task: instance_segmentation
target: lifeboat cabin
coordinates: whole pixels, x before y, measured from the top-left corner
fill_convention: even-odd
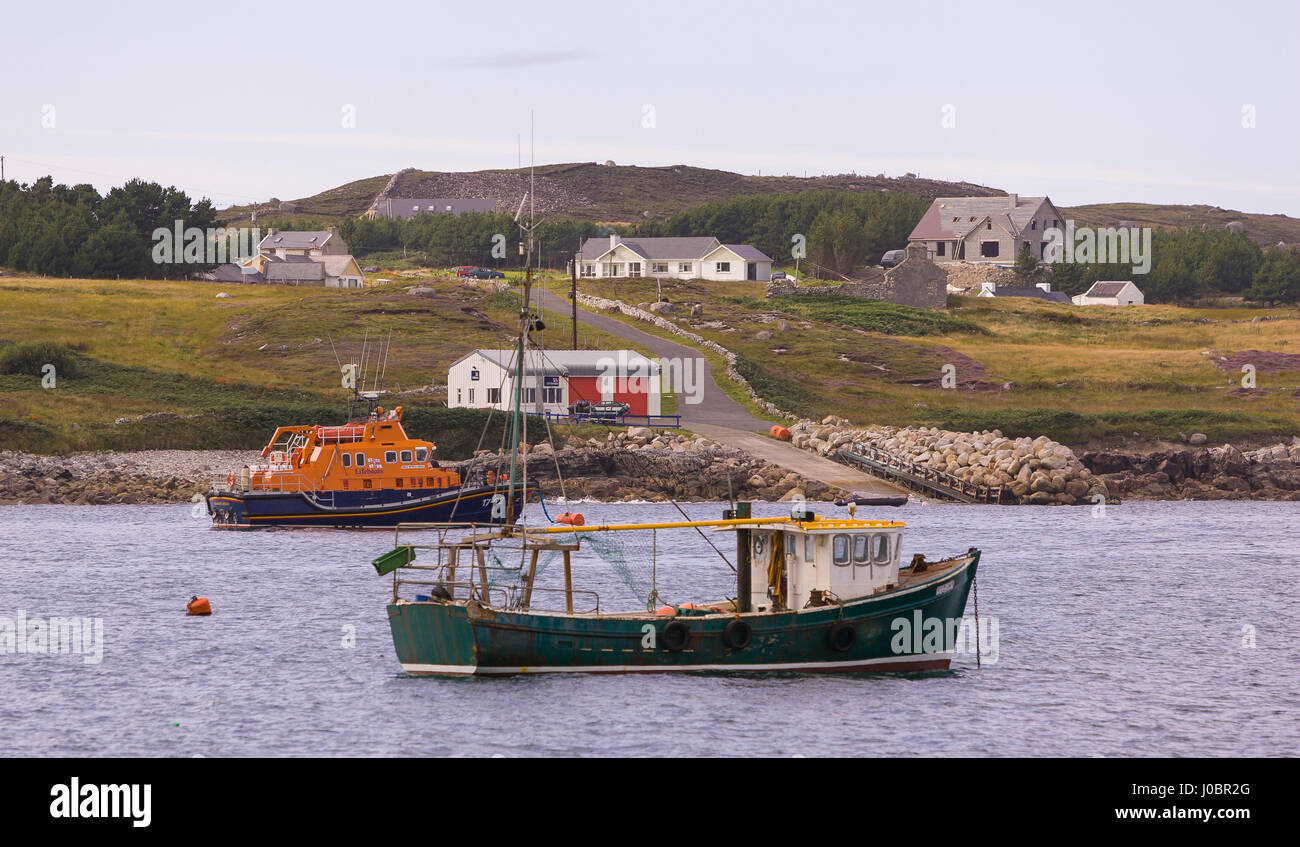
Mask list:
[[[366,419],[339,426],[287,426],[278,428],[261,454],[265,462],[253,464],[214,479],[207,501],[215,526],[393,526],[400,522],[504,522],[507,505],[507,481],[488,477],[476,485],[465,485],[458,471],[441,468],[434,458],[435,444],[408,437],[402,425],[402,406],[386,412],[379,406]],[[515,497],[517,511],[523,500]]]
[[[819,519],[776,527],[749,530],[749,611],[768,612],[803,609],[839,603],[891,590],[899,585],[899,561],[903,522]]]

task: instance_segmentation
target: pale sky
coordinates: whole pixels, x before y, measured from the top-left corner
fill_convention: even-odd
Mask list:
[[[0,56],[0,149],[8,178],[28,182],[48,173],[63,183],[91,182],[102,190],[136,176],[209,197],[218,205],[307,196],[343,183],[400,169],[459,170],[516,167],[520,135],[527,164],[530,109],[536,113],[536,162],[605,161],[648,166],[682,164],[761,174],[880,173],[977,182],[1070,205],[1099,202],[1193,203],[1300,217],[1300,2],[1107,2],[1071,3],[870,2],[418,3],[319,1],[310,3],[20,3],[5,8]]]

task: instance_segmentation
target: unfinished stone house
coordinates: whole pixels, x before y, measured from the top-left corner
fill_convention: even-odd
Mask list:
[[[1012,193],[1006,196],[949,198],[936,198],[909,236],[909,243],[923,246],[932,261],[943,264],[961,262],[1011,265],[1023,245],[1027,245],[1035,258],[1043,261],[1047,242],[1044,235],[1046,229],[1064,227],[1064,219],[1048,197],[1021,197]]]

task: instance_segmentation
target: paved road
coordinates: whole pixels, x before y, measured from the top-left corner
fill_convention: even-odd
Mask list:
[[[743,450],[799,474],[851,492],[872,496],[892,496],[904,491],[888,482],[774,439],[764,434],[771,424],[754,417],[746,408],[722,391],[714,379],[708,360],[704,362],[705,373],[699,403],[691,404],[679,399],[677,409],[684,426],[700,435]],[[663,358],[675,358],[684,361],[701,358],[697,348],[668,340],[635,328],[620,320],[579,308],[578,319],[581,323],[620,338]],[[567,315],[571,312],[571,300],[543,289],[536,289],[532,301],[544,309]]]

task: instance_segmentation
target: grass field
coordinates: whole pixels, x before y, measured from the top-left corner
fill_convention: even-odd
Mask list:
[[[1001,428],[1006,435],[1047,435],[1077,446],[1174,440],[1180,433],[1204,432],[1213,441],[1268,441],[1300,433],[1300,370],[1256,373],[1256,391],[1241,392],[1242,372],[1216,368],[1218,357],[1246,349],[1300,354],[1300,316],[1294,310],[1076,307],[1025,299],[952,298],[947,313],[933,313],[853,298],[799,295],[766,302],[762,282],[728,286],[727,294],[707,282],[665,282],[662,293],[670,302],[703,304],[704,318],[690,322],[677,313],[672,319],[739,354],[739,369],[765,398],[793,412],[815,418],[836,413],[857,422],[936,425],[964,430]],[[579,284],[583,292],[636,304],[656,300],[656,284],[646,280],[589,280]],[[957,386],[945,388],[946,365]]]
[[[512,347],[518,316],[518,298],[442,278],[411,280],[355,291],[273,286],[226,286],[191,282],[67,280],[2,277],[0,285],[0,448],[48,453],[90,449],[207,448],[261,447],[278,424],[337,422],[347,413],[339,362],[360,361],[362,341],[368,337],[370,350],[363,373],[367,386],[379,371],[386,390],[425,390],[404,396],[410,433],[437,441],[443,456],[456,459],[472,450],[484,428],[484,414],[444,408],[445,395],[427,389],[445,385],[447,365],[474,347]],[[567,346],[571,325],[566,317],[548,316],[545,339],[548,346]],[[580,327],[580,345],[588,348],[626,346],[600,333]],[[43,365],[55,363],[53,387],[43,387]],[[433,289],[433,296],[414,296],[406,290],[416,285]],[[499,444],[499,428],[485,442]],[[378,352],[389,348],[386,365]],[[217,299],[219,290],[234,296]]]

